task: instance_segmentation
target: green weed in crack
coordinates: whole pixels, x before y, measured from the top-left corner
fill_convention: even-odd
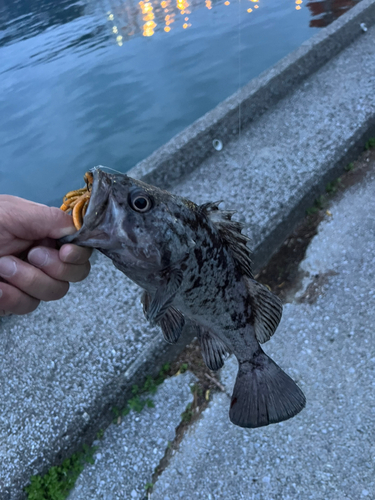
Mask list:
[[[336,193],[338,190],[338,188],[342,186],[341,176],[335,180],[331,182],[327,183],[326,188],[326,192],[331,195]]]
[[[150,493],[152,492],[153,485],[154,487],[153,483],[149,482],[148,484],[147,482],[145,486],[146,492],[147,493],[151,492]]]
[[[179,370],[181,374],[185,373],[186,372],[188,368],[188,364],[186,363],[182,363],[184,364],[181,364],[180,370]]]
[[[143,386],[133,385],[132,390],[133,397],[128,400],[124,408],[120,410],[116,407],[111,408],[114,415],[114,423],[121,421],[119,417],[128,415],[131,410],[138,412],[141,412],[145,406],[149,408],[155,407],[153,401],[149,398],[144,397],[148,394],[155,394],[159,385],[169,376],[170,364],[166,363],[162,368],[156,377],[147,376]]]
[[[85,463],[94,463],[93,455],[96,451],[96,447],[89,447],[85,444],[81,451],[74,454],[68,458],[59,466],[51,467],[49,471],[43,476],[37,475],[31,477],[31,484],[25,488],[28,500],[65,500],[71,490],[74,486],[76,481],[84,467]]]
[[[181,421],[184,423],[188,423],[191,421],[193,414],[192,407],[192,403],[188,403],[188,404],[185,410],[181,415]]]

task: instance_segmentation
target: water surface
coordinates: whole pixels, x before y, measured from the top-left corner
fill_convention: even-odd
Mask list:
[[[307,3],[300,0],[189,0],[136,1],[124,0],[28,0],[4,1],[0,3],[0,191],[47,203],[57,203],[64,193],[83,184],[82,177],[85,171],[100,164],[125,172],[250,80],[275,63],[356,2],[333,2],[324,1]]]

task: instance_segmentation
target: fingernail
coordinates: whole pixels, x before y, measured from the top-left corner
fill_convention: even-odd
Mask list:
[[[1,258],[0,259],[0,275],[6,278],[11,277],[15,274],[17,270],[17,266],[15,261],[12,259],[8,257],[3,257]]]
[[[30,251],[28,255],[28,261],[33,265],[37,267],[42,267],[46,266],[49,260],[49,255],[48,251],[42,248],[35,248]]]
[[[60,252],[60,257],[62,261],[71,264],[73,264],[79,261],[81,255],[80,251],[81,249],[71,244],[66,244],[61,247]]]
[[[62,238],[62,237],[71,235],[77,232],[77,230],[73,224],[71,226],[67,226],[63,228],[61,228],[60,236],[58,237]]]

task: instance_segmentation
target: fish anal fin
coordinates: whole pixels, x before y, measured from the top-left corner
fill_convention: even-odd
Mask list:
[[[222,340],[211,332],[211,331],[200,325],[196,325],[197,331],[197,337],[200,344],[202,356],[206,365],[210,370],[215,371],[219,370],[224,365],[224,361],[228,354],[228,350],[226,346]]]
[[[256,428],[283,421],[293,417],[304,408],[306,401],[303,392],[291,378],[259,348],[253,359],[240,363],[232,398],[229,416],[233,424],[247,428]]]
[[[182,332],[185,322],[184,317],[182,313],[172,306],[170,306],[165,313],[158,323],[162,330],[165,341],[171,344],[175,344],[178,340]],[[150,306],[151,300],[150,296],[147,291],[144,291],[142,295],[141,301],[143,305],[143,310],[146,317],[147,318],[148,311]]]
[[[271,336],[275,333],[281,319],[283,306],[281,300],[263,285],[252,279],[246,279],[247,286],[249,291],[254,320],[254,328],[256,337],[259,343],[263,343],[269,340]]]

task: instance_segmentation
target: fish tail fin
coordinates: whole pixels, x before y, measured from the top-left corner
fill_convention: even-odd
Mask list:
[[[298,414],[304,407],[306,402],[304,394],[292,379],[270,358],[259,348],[251,360],[240,363],[231,402],[229,417],[233,424],[243,427],[250,428],[260,427],[286,420]]]

